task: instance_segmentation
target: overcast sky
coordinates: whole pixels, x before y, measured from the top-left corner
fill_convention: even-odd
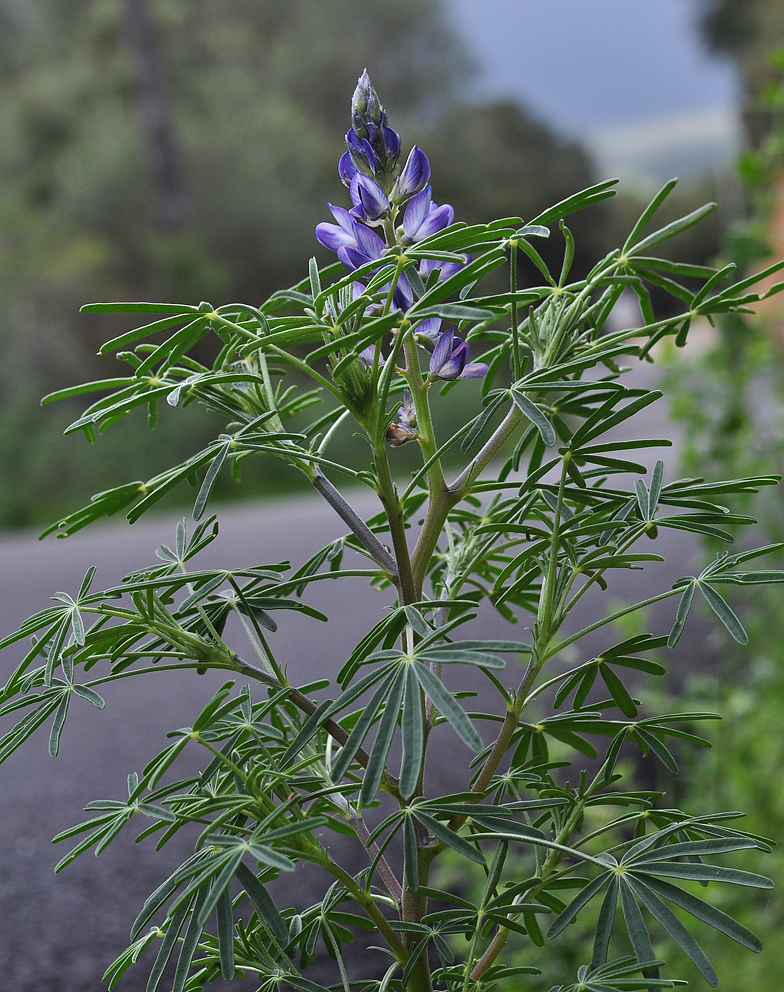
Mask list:
[[[687,111],[713,110],[733,105],[738,87],[731,66],[706,54],[694,25],[700,0],[444,0],[445,6],[479,62],[480,75],[470,86],[476,97],[513,96],[558,129],[576,136]]]

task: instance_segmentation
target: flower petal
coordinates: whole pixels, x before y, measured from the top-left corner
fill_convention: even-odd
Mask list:
[[[427,156],[415,144],[408,157],[405,165],[397,182],[397,194],[402,200],[423,190],[429,181],[431,169]]]
[[[380,218],[389,208],[388,198],[380,186],[371,178],[362,174],[358,173],[355,179],[360,202],[370,218],[374,220]]]
[[[415,240],[418,230],[430,211],[432,192],[431,186],[426,186],[409,201],[404,212],[403,221],[404,234],[410,240]]]
[[[423,221],[412,238],[416,241],[421,241],[437,233],[452,224],[454,217],[454,209],[450,204],[445,204],[431,211]]]
[[[467,363],[464,367],[462,372],[459,377],[460,379],[481,378],[488,372],[488,367],[487,363],[477,362],[475,363]]]
[[[380,258],[385,248],[385,243],[373,230],[362,224],[356,223],[355,230],[356,243],[359,249],[367,256],[368,260]]]
[[[354,224],[354,220],[348,211],[342,207],[328,203],[328,207],[334,218],[340,227],[350,235],[355,241]]]
[[[441,332],[441,318],[435,317],[430,317],[423,321],[420,325],[415,328],[414,333],[417,335],[427,339],[435,345]]]
[[[340,226],[327,223],[321,223],[315,228],[316,237],[320,244],[332,251],[337,253],[339,249],[347,245],[356,247],[357,243],[355,237]]]
[[[447,328],[440,336],[431,355],[429,367],[431,374],[437,375],[442,367],[449,359],[452,353],[454,337],[454,328]]]
[[[352,160],[350,153],[347,150],[341,157],[339,161],[338,170],[339,176],[344,185],[350,186],[351,181],[357,170]]]

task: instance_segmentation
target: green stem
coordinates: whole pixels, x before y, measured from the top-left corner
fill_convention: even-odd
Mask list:
[[[554,517],[550,546],[550,553],[545,583],[542,589],[538,623],[537,642],[534,647],[534,657],[539,658],[541,647],[546,648],[553,634],[553,607],[558,574],[558,556],[561,520],[562,515],[567,472],[567,464],[571,453],[567,451],[563,456],[561,474]]]
[[[517,290],[517,247],[518,243],[516,239],[510,239],[510,290],[512,298],[511,310],[513,354],[513,364],[512,375],[513,381],[517,381],[521,374],[521,365],[519,339],[518,317],[516,296]]]
[[[435,437],[428,397],[429,385],[422,377],[416,342],[409,333],[404,340],[406,363],[405,377],[412,395],[417,419],[417,428],[424,461],[430,463],[427,471],[431,498],[445,488],[443,470],[439,459],[435,458],[438,448]]]
[[[390,948],[401,963],[407,959],[408,953],[405,947],[393,930],[373,899],[363,886],[359,885],[354,878],[325,852],[325,857],[319,863],[331,874],[342,882],[358,904],[375,924],[384,937]]]
[[[416,602],[418,598],[405,531],[403,508],[399,499],[392,479],[386,450],[382,439],[374,448],[374,457],[377,474],[380,498],[386,513],[392,541],[398,579],[397,583],[401,605]]]

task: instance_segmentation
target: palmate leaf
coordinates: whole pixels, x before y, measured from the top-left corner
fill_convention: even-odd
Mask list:
[[[632,957],[624,957],[602,965],[581,966],[577,973],[578,983],[560,987],[559,992],[633,992],[646,990],[669,988],[687,984],[682,981],[648,977],[634,978],[638,974],[649,975],[665,962],[654,959],[637,961]]]
[[[629,848],[619,865],[607,854],[610,870],[599,875],[580,892],[563,911],[550,928],[551,938],[560,933],[588,902],[609,883],[619,886],[624,921],[638,960],[650,960],[652,953],[651,941],[639,905],[644,906],[679,946],[687,953],[709,983],[714,986],[719,982],[716,974],[698,943],[679,919],[663,900],[670,902],[752,950],[759,950],[761,945],[753,934],[726,914],[673,884],[668,878],[699,881],[718,881],[769,889],[773,883],[762,875],[704,863],[701,857],[755,847],[754,840],[740,836],[712,838],[674,843],[669,842],[678,825],[674,825],[649,835]],[[615,890],[609,887],[601,909],[595,937],[593,966],[604,963],[615,907]]]

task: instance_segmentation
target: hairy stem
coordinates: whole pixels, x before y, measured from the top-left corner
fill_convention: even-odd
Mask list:
[[[379,854],[379,849],[377,843],[369,841],[370,834],[362,816],[349,804],[348,808],[351,824],[359,840],[372,860],[377,862],[378,873],[397,904],[400,908],[403,892],[402,887],[384,856]]]
[[[399,499],[392,479],[386,450],[382,440],[374,448],[374,458],[378,477],[379,495],[387,516],[397,567],[397,585],[400,597],[401,605],[416,602],[418,598],[405,531],[403,508]]]
[[[397,563],[360,516],[356,512],[317,466],[315,470],[313,481],[314,487],[338,514],[381,568],[388,572],[390,577],[395,583],[398,579],[398,570]]]

